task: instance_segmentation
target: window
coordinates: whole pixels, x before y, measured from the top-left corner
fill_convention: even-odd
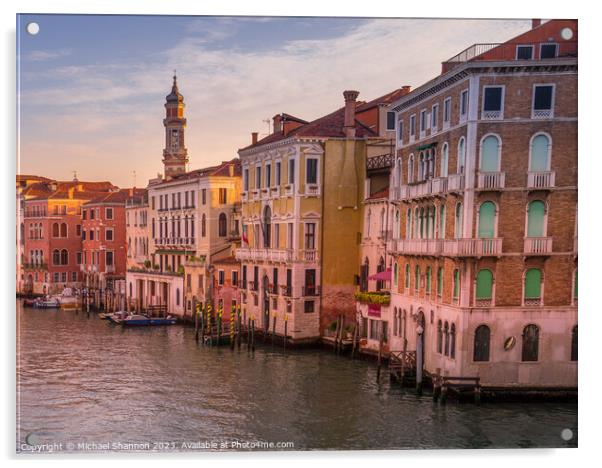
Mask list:
[[[59,224],[57,223],[53,223],[52,228],[52,236],[57,238],[60,237],[60,231]]]
[[[480,325],[480,326],[476,328],[474,337],[473,360],[477,362],[482,362],[489,361],[490,357],[490,330],[488,326],[484,325]]]
[[[528,269],[525,275],[524,294],[524,299],[525,305],[538,305],[541,301],[542,277],[542,273],[540,269],[534,268]]]
[[[416,115],[412,115],[410,118],[410,137],[415,137],[416,129]]]
[[[113,266],[114,262],[114,253],[111,251],[106,251],[105,262],[107,267],[108,266]]]
[[[449,124],[451,115],[451,98],[448,98],[444,100],[443,116],[443,120],[444,124]]]
[[[275,184],[276,186],[280,186],[281,184],[281,163],[279,160],[275,165]]]
[[[294,184],[295,182],[295,160],[293,159],[289,159],[289,163],[288,182],[290,184]]]
[[[271,177],[272,173],[271,168],[272,170],[271,164],[266,164],[265,169],[266,169],[265,178],[265,185],[267,188],[271,187],[272,183],[272,179]]]
[[[533,57],[533,46],[531,45],[518,45],[516,51],[516,59],[519,60],[531,60]]]
[[[495,233],[496,207],[494,203],[490,201],[486,201],[480,205],[479,210],[478,233],[478,238],[495,238]]]
[[[87,210],[82,210],[82,219],[85,220],[87,219]]]
[[[576,325],[572,328],[571,339],[571,355],[570,360],[573,361],[578,361],[578,326]]]
[[[201,236],[204,237],[206,236],[206,215],[204,214],[202,214],[201,223]]]
[[[553,116],[554,96],[554,85],[535,85],[533,91],[532,118],[548,118]]]
[[[455,210],[455,227],[454,225],[455,231],[455,238],[458,239],[463,237],[463,210],[462,203],[457,203]]]
[[[76,282],[77,280],[77,272],[75,271],[73,271],[71,275],[71,280],[72,282]]]
[[[488,269],[483,269],[478,272],[476,280],[476,301],[488,301],[492,299],[493,281],[493,273]]]
[[[503,117],[503,104],[504,88],[501,86],[485,86],[483,93],[483,100],[482,119],[499,119]]]
[[[553,43],[549,43],[551,44],[541,44],[540,49],[540,58],[543,59],[555,58],[557,55],[557,44]]]
[[[244,265],[242,267],[242,288],[245,289],[247,288],[247,267],[248,266]]]
[[[429,295],[430,295],[431,291],[431,281],[432,271],[430,266],[426,268],[426,294]]]
[[[202,197],[202,204],[205,205],[206,203],[206,189],[202,189],[202,193],[201,191]]]
[[[497,136],[489,135],[484,138],[481,143],[480,172],[495,172],[499,171],[500,163],[500,141]]]
[[[394,286],[396,286],[397,288],[398,282],[398,266],[396,262],[393,267],[393,278]]]
[[[95,218],[95,211],[94,209],[90,209],[90,220],[94,220]]]
[[[395,130],[395,112],[389,111],[388,111],[386,116],[387,120],[387,124],[386,128],[388,131]]]
[[[309,184],[317,184],[317,176],[318,160],[314,158],[308,158],[306,161],[306,182]]]
[[[314,223],[306,223],[305,226],[305,249],[308,250],[314,250],[315,248],[315,236],[316,224]]]
[[[304,312],[307,313],[313,313],[315,310],[315,301],[311,300],[313,301],[304,301]]]
[[[545,205],[543,201],[540,200],[536,200],[529,203],[527,211],[527,237],[545,237]]]
[[[227,188],[219,188],[219,203],[222,204],[226,204],[227,202]]]
[[[437,296],[441,297],[442,296],[443,284],[443,268],[439,266],[437,273]]]
[[[437,326],[437,352],[442,355],[443,345],[443,336],[442,321],[438,319]]]
[[[574,273],[573,288],[573,302],[576,302],[578,299],[578,272],[576,269]]]
[[[77,224],[79,225],[76,225],[76,236],[80,237],[81,235],[81,225]]]
[[[414,182],[414,156],[415,155],[411,154],[408,161],[408,183],[410,183]]]
[[[52,255],[52,261],[53,265],[60,265],[61,263],[60,252],[58,249],[54,249]]]
[[[427,119],[427,115],[426,110],[422,110],[420,113],[420,132],[423,133],[426,129]]]
[[[446,356],[449,356],[449,325],[447,321],[446,321],[444,325],[444,334],[445,338],[444,353]]]
[[[225,281],[225,271],[223,270],[219,270],[218,273],[218,285],[224,285]]]
[[[439,106],[440,105],[436,104],[432,106],[431,119],[431,125],[432,131],[436,131],[438,124],[438,110]]]
[[[380,321],[376,320],[369,320],[370,324],[369,337],[372,340],[379,340],[379,325]]]
[[[106,229],[105,232],[105,240],[108,241],[112,241],[114,240],[113,233],[113,229]]]
[[[460,293],[460,271],[457,269],[454,270],[453,281],[453,300],[456,301],[459,299]]]
[[[414,287],[415,285],[415,291],[417,292],[419,291],[420,283],[420,268],[417,264],[415,267],[415,282]]]
[[[243,185],[244,189],[243,189],[245,192],[249,190],[249,169],[247,168],[245,168],[243,172]]]
[[[91,241],[95,239],[95,232],[92,228],[89,233],[89,240]]]
[[[450,358],[454,359],[455,358],[456,338],[456,333],[455,324],[451,324],[450,335],[450,347],[449,354]]]
[[[438,236],[441,240],[445,238],[445,218],[446,210],[445,205],[441,205],[439,209],[439,229]]]
[[[467,114],[468,110],[468,90],[465,90],[461,92],[460,101],[460,114],[461,118],[465,118]]]
[[[406,264],[405,269],[405,288],[408,289],[410,288],[410,265],[408,264]]]
[[[105,216],[107,220],[112,220],[113,218],[113,208],[108,208],[108,206],[105,210]]]
[[[458,144],[458,161],[457,172],[458,174],[462,174],[464,173],[465,165],[465,154],[466,156],[465,137],[461,137]]]
[[[218,221],[218,235],[221,237],[226,237],[227,235],[227,218],[225,214],[224,213],[220,213]]]
[[[68,252],[66,249],[62,249],[60,253],[60,264],[63,265],[68,265],[69,263],[69,257]]]
[[[448,172],[449,150],[449,146],[447,142],[443,144],[442,148],[441,161],[440,176],[442,177],[446,177],[448,176]]]
[[[549,171],[550,167],[550,153],[551,149],[550,138],[544,134],[537,134],[532,138],[530,150],[529,171],[534,172],[542,172]]]
[[[539,333],[539,326],[532,324],[525,326],[523,331],[522,338],[522,361],[525,362],[538,361]]]
[[[76,263],[77,265],[81,265],[82,263],[82,252],[76,252]]]

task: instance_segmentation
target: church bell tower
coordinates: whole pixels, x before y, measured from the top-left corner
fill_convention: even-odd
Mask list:
[[[186,126],[186,120],[184,117],[184,99],[178,90],[176,75],[174,73],[171,93],[167,95],[165,104],[166,116],[163,122],[165,129],[165,148],[163,152],[164,178],[166,179],[186,172],[186,166],[189,160],[187,154],[187,150],[185,146],[184,133]]]

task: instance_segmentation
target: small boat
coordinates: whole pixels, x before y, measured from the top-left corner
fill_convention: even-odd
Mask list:
[[[109,320],[111,315],[114,315],[111,313],[99,313],[98,316],[101,320]]]
[[[148,316],[140,314],[133,314],[127,316],[120,321],[121,325],[126,326],[147,326],[152,324],[151,320]]]
[[[117,324],[121,324],[122,321],[128,316],[128,312],[126,311],[117,311],[117,312],[110,314],[105,314],[106,319],[107,319],[111,322]]]
[[[23,306],[26,307],[35,307],[36,300],[35,298],[33,299],[24,299],[23,302]]]
[[[173,325],[177,323],[177,322],[176,318],[169,316],[168,316],[164,318],[151,318],[150,321],[151,321],[150,325],[152,326]]]
[[[33,307],[36,308],[46,309],[55,308],[60,308],[60,302],[55,298],[47,297],[43,299],[39,298],[34,301],[34,303]]]

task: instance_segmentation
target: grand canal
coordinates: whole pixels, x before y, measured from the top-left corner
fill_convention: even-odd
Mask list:
[[[62,443],[70,450],[83,450],[81,443],[96,444],[86,446],[102,450],[101,444],[150,444],[151,449],[181,450],[183,442],[202,449],[212,442],[283,442],[297,449],[359,449],[561,447],[576,446],[577,403],[484,403],[480,405],[449,403],[445,406],[434,404],[429,396],[418,397],[410,390],[402,390],[384,374],[377,383],[375,366],[371,363],[336,356],[326,351],[314,350],[285,351],[260,344],[254,354],[222,348],[209,348],[196,345],[191,328],[176,326],[166,328],[124,329],[100,320],[95,315],[65,311],[26,309],[17,300],[17,385],[17,449],[27,451],[26,440],[33,444]],[[561,432],[568,427],[575,435],[569,442],[561,439]]]

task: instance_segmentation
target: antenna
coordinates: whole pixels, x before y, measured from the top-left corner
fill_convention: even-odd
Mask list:
[[[77,171],[75,170],[70,171],[73,173],[73,180],[76,181],[77,179]]]

